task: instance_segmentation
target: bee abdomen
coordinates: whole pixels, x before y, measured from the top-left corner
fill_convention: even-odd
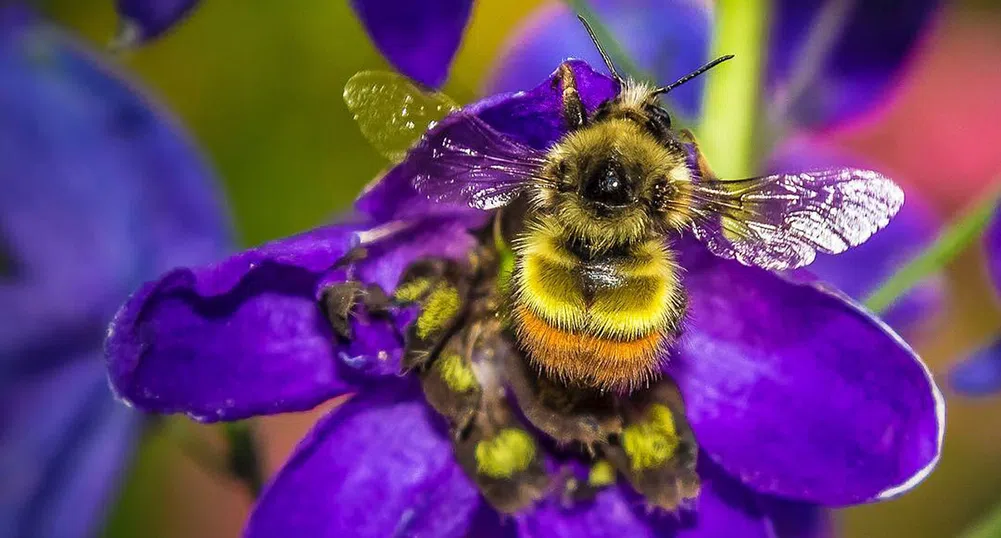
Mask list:
[[[664,347],[671,337],[667,331],[653,331],[637,338],[626,340],[607,338],[586,333],[574,333],[556,327],[539,317],[528,306],[518,305],[514,312],[519,342],[527,352],[531,361],[552,376],[586,386],[616,389],[628,389],[642,384],[654,376],[659,365]]]
[[[584,261],[552,242],[550,238],[538,237],[536,241],[527,241],[518,261],[512,318],[520,343],[534,363],[549,374],[589,386],[608,388],[628,388],[642,384],[657,370],[666,345],[675,337],[683,311],[684,300],[673,256],[656,242],[637,246],[629,256]]]

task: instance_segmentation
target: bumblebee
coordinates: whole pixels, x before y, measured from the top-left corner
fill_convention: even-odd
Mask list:
[[[769,270],[785,270],[811,264],[817,252],[838,253],[861,243],[887,224],[903,203],[903,193],[893,182],[876,172],[846,168],[723,181],[713,174],[690,131],[675,130],[658,97],[733,57],[718,58],[672,84],[660,88],[621,77],[582,18],[620,92],[590,112],[583,105],[570,64],[559,65],[555,77],[566,134],[544,151],[508,138],[440,93],[424,92],[398,74],[363,72],[350,79],[343,95],[365,135],[387,158],[403,162],[416,190],[435,202],[468,206],[492,212],[490,224],[479,231],[479,246],[464,263],[436,259],[420,260],[407,270],[396,290],[367,294],[349,283],[329,290],[324,301],[335,330],[348,339],[346,316],[368,297],[381,297],[377,306],[418,304],[420,313],[407,334],[403,367],[419,372],[428,402],[451,423],[458,460],[497,509],[516,511],[553,489],[541,463],[544,452],[514,410],[561,445],[576,447],[593,468],[588,477],[562,480],[568,497],[614,482],[607,469],[616,469],[655,506],[672,509],[698,493],[696,442],[685,419],[683,402],[673,382],[658,375],[686,316],[686,296],[674,243],[687,234],[695,237],[715,255]],[[513,271],[505,275],[504,255],[514,256]]]

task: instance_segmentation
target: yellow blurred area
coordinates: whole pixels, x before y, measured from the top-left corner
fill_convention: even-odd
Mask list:
[[[207,0],[184,25],[157,43],[122,57],[120,62],[139,76],[187,125],[216,168],[229,199],[241,243],[247,245],[309,229],[347,206],[357,193],[385,164],[360,136],[340,97],[345,81],[358,70],[386,68],[345,1],[248,2],[244,0]],[[1001,125],[1001,106],[980,110],[961,98],[966,83],[979,94],[1000,91],[1001,76],[989,73],[1001,63],[1001,18],[992,2],[970,2],[968,6],[953,5],[927,44],[915,70],[904,82],[903,95],[886,113],[858,130],[835,135],[841,144],[905,174],[930,196],[942,215],[950,216],[988,187],[1001,171],[1001,155],[988,156],[965,168],[963,181],[954,181],[948,168],[928,165],[921,157],[944,147],[938,137],[974,122]],[[945,455],[938,469],[925,484],[899,500],[845,511],[838,516],[845,537],[907,536],[915,538],[952,536],[1001,499],[1001,398],[968,400],[949,394],[949,419]],[[159,435],[143,450],[107,536],[224,538],[238,535],[251,501],[237,484],[209,473],[184,457],[171,439]],[[1001,326],[1001,316],[985,277],[979,251],[970,251],[949,269],[951,297],[945,311],[915,344],[936,372],[944,372],[956,357],[988,340]],[[525,0],[477,1],[473,19],[445,91],[462,103],[473,99],[497,51],[512,27],[540,2]],[[110,0],[59,0],[51,3],[58,19],[99,43],[108,42],[115,25]],[[320,412],[262,419],[271,471],[275,470]],[[936,100],[924,88],[955,88],[954,99]],[[194,426],[208,438],[210,428]]]

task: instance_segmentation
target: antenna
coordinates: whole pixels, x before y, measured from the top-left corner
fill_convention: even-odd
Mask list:
[[[672,84],[655,89],[652,93],[655,95],[669,92],[677,87],[682,85],[703,74],[714,67],[735,57],[732,55],[726,55],[715,59],[706,64],[694,71],[682,77]]]
[[[602,58],[606,66],[615,80],[621,84],[623,81],[622,77],[618,74],[613,64],[611,59],[600,43],[592,28],[585,18],[581,14],[576,15],[588,33],[592,41]]]

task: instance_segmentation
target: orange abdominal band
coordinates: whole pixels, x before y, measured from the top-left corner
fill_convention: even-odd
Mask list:
[[[624,340],[605,338],[588,334],[576,334],[555,327],[539,317],[526,306],[517,305],[514,312],[514,318],[520,342],[528,353],[530,359],[546,373],[560,379],[571,379],[598,388],[617,390],[630,389],[649,380],[657,369],[665,337],[660,331],[653,331],[636,339]]]

